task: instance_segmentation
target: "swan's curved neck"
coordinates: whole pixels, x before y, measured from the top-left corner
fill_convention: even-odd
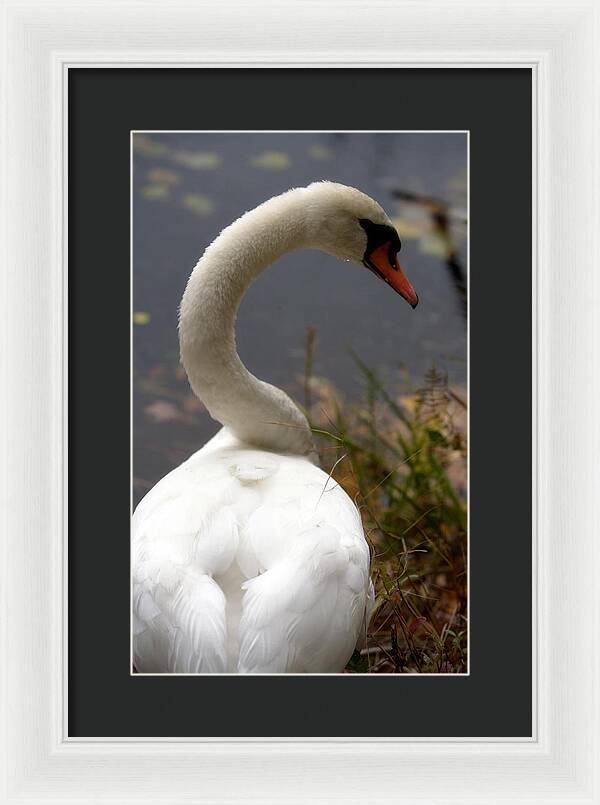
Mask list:
[[[306,419],[299,409],[283,391],[259,380],[246,369],[237,354],[234,329],[237,310],[244,292],[260,272],[285,253],[311,244],[304,210],[303,195],[305,191],[303,187],[273,199],[247,213],[224,230],[208,248],[192,272],[182,300],[180,314],[180,336],[181,358],[193,390],[206,406],[211,416],[228,428],[242,441],[261,447],[280,451],[308,454],[312,449],[312,438]]]

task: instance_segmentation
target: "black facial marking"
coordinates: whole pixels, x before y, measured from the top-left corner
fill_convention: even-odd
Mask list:
[[[367,246],[364,254],[363,261],[367,267],[376,270],[370,261],[370,256],[375,249],[386,243],[390,243],[389,252],[389,258],[390,266],[395,269],[396,265],[395,257],[401,248],[401,242],[397,233],[393,226],[382,224],[376,224],[368,219],[360,219],[359,223],[364,230],[367,236]]]

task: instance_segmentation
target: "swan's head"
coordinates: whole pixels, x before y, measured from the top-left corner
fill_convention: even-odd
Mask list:
[[[355,188],[331,182],[318,182],[308,186],[305,191],[307,205],[306,212],[310,233],[316,247],[338,258],[356,262],[365,266],[398,293],[414,308],[418,305],[418,297],[411,284],[403,272],[398,260],[401,244],[397,231],[381,206],[371,198]]]

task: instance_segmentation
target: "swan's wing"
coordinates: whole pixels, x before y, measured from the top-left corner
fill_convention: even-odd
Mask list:
[[[133,610],[133,634],[134,662],[138,670],[144,672],[193,673],[224,673],[227,664],[226,603],[224,594],[212,577],[216,573],[225,572],[234,559],[238,544],[238,527],[236,511],[230,500],[235,479],[224,474],[201,483],[187,479],[184,472],[158,485],[152,499],[136,511],[132,526]]]
[[[342,490],[331,486],[323,496],[323,485],[311,483],[305,484],[298,504],[298,485],[296,481],[293,498],[285,501],[285,491],[278,490],[286,505],[276,506],[272,497],[251,516],[242,535],[239,556],[256,562],[257,567],[246,567],[246,573],[256,576],[244,584],[243,614],[240,624],[240,646],[239,669],[240,673],[333,672],[342,671],[352,653],[363,628],[369,588],[369,554],[356,508]]]
[[[170,589],[155,578],[134,585],[134,663],[141,672],[174,673],[217,673],[226,671],[225,598],[220,588],[209,575],[188,569],[173,573],[174,587]]]

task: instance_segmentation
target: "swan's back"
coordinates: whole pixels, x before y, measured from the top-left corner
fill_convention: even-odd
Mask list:
[[[325,673],[343,670],[365,628],[365,614],[372,602],[372,587],[369,580],[369,553],[356,507],[337,483],[304,457],[276,454],[243,446],[223,429],[211,442],[159,482],[140,503],[134,515],[132,534],[134,661],[138,672],[199,673]]]

